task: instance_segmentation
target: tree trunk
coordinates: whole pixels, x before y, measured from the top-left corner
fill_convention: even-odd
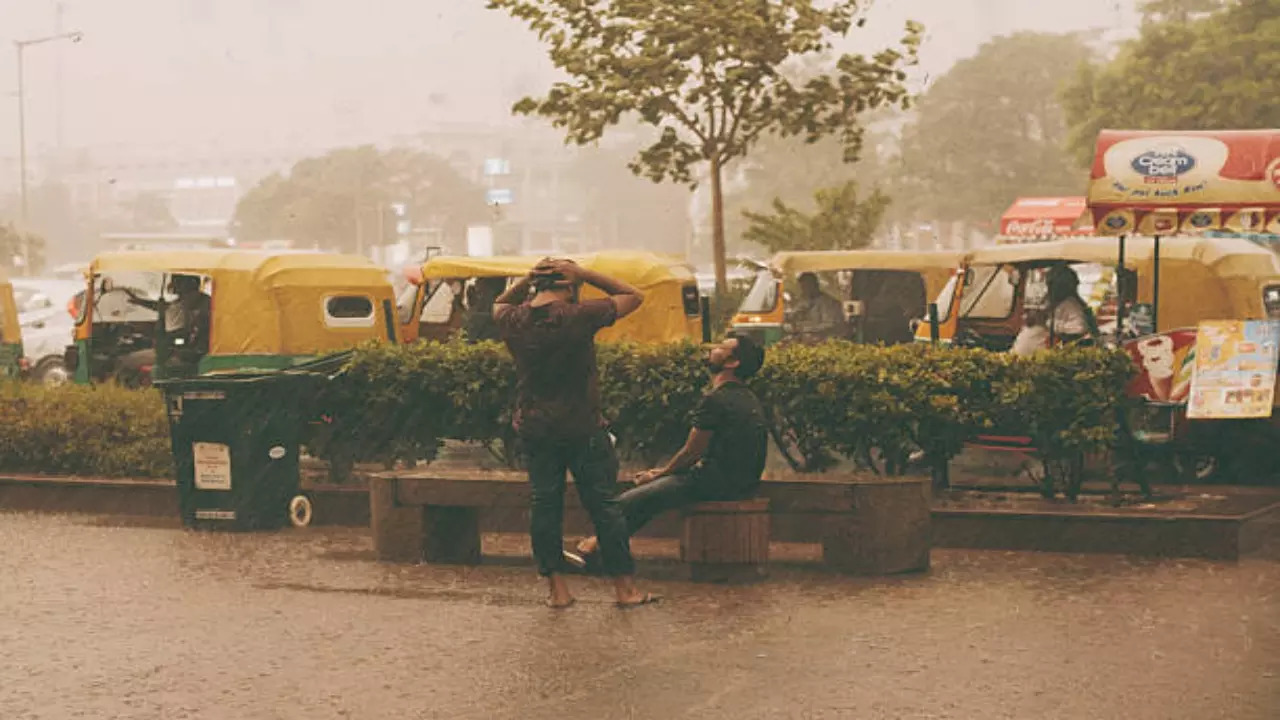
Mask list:
[[[716,294],[718,298],[724,297],[727,291],[727,282],[724,214],[722,184],[722,168],[719,158],[713,155],[710,161],[711,177],[713,240],[713,256]]]

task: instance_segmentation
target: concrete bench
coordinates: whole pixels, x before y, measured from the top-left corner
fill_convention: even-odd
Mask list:
[[[744,514],[757,516],[744,537],[782,542],[822,544],[824,563],[833,569],[856,574],[887,574],[925,570],[930,565],[930,480],[920,477],[882,477],[869,474],[826,474],[804,475],[789,473],[766,477],[757,494],[767,505],[767,514],[757,507]],[[376,556],[382,561],[474,564],[481,562],[481,532],[527,533],[530,489],[522,472],[429,468],[372,474],[369,481],[370,512]],[[639,535],[643,537],[684,538],[686,518],[671,512],[652,521]],[[592,528],[571,487],[566,493],[566,532],[589,534]],[[752,564],[711,559],[735,556],[717,548],[720,555],[689,555],[710,552],[706,543],[691,537],[686,540],[686,560],[707,564]],[[704,511],[694,510],[692,532],[715,521]],[[740,547],[738,557],[752,557],[753,550]]]

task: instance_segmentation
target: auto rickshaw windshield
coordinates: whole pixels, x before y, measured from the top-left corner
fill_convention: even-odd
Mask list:
[[[756,274],[755,281],[739,307],[739,312],[756,314],[772,312],[776,307],[778,299],[777,295],[778,281],[770,270],[765,269],[760,271]]]

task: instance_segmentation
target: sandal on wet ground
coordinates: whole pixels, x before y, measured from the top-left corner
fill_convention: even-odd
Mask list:
[[[625,602],[619,601],[615,604],[620,608],[627,609],[646,605],[655,604],[662,600],[662,596],[652,593],[646,592],[640,600],[635,602]]]

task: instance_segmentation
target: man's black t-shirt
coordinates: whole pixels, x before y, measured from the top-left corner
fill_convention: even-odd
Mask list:
[[[768,434],[763,408],[754,393],[740,382],[728,382],[704,395],[692,413],[692,424],[695,428],[712,432],[710,443],[694,473],[699,482],[727,495],[736,495],[752,491],[759,483],[764,469],[767,450]]]

